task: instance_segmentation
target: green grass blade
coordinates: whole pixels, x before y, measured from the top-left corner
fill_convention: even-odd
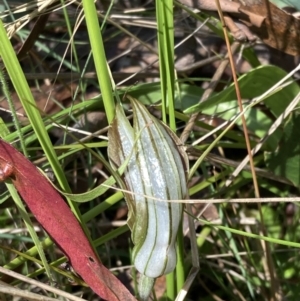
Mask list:
[[[110,76],[110,72],[108,66],[105,53],[103,41],[96,9],[94,2],[89,0],[83,0],[82,2],[86,19],[87,28],[91,45],[93,56],[95,66],[98,80],[102,95],[105,109],[107,117],[109,123],[112,122],[114,115],[114,99],[112,91],[112,85]]]
[[[160,0],[156,2],[156,14],[158,30],[158,39],[159,61],[160,71],[161,87],[161,91],[163,110],[163,121],[166,122],[167,121],[166,114],[166,110],[168,107],[169,119],[169,124],[172,130],[176,130],[175,118],[174,113],[174,89],[175,85],[174,66],[174,38],[173,1],[168,0],[166,1]]]
[[[174,93],[175,89],[174,58],[174,25],[173,2],[172,0],[160,0],[156,2],[156,14],[158,30],[158,39],[159,61],[160,70],[161,88],[163,121],[167,122],[166,111],[168,108],[169,118],[169,125],[172,130],[176,131],[175,112],[175,106]],[[177,249],[177,255],[178,257],[176,269],[176,273],[182,277],[177,278],[177,289],[182,287],[184,283],[184,271],[182,263],[183,261],[183,252]],[[175,285],[174,281],[176,277],[174,272],[171,273],[174,275],[167,275],[167,297],[173,301],[178,291],[175,292]],[[178,235],[177,242],[178,246],[183,248],[183,237]]]
[[[17,206],[21,216],[28,230],[31,237],[35,244],[38,253],[40,257],[47,274],[49,279],[52,281],[51,270],[48,263],[41,243],[35,231],[31,221],[25,208],[13,184],[9,183],[6,184],[6,185],[10,194],[14,200]]]
[[[3,61],[9,76],[17,93],[28,118],[34,131],[47,158],[61,188],[66,192],[71,192],[70,188],[64,173],[58,160],[52,144],[51,142],[40,113],[38,109],[22,69],[11,44],[7,36],[5,29],[1,20],[0,21],[0,56]],[[68,202],[73,212],[78,219],[81,220],[81,215],[77,205],[68,200]],[[85,224],[81,224],[88,238],[89,235]]]
[[[25,77],[14,51],[13,47],[8,39],[2,22],[0,20],[0,55],[2,58],[8,74],[13,84],[23,106],[29,120],[47,157],[54,171],[57,176],[59,183],[64,190],[70,191],[70,189],[57,158],[51,143],[50,139],[46,130],[40,113],[36,106],[36,104]]]

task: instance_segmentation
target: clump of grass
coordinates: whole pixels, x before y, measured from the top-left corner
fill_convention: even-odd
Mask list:
[[[300,268],[298,262],[299,234],[297,200],[299,181],[299,149],[297,131],[299,120],[297,109],[299,85],[289,79],[298,69],[289,74],[275,66],[260,66],[256,53],[237,44],[232,45],[233,51],[244,56],[254,69],[237,78],[243,102],[246,125],[249,131],[250,148],[255,149],[254,164],[261,199],[277,197],[277,203],[264,202],[260,210],[254,200],[253,173],[247,164],[237,169],[247,153],[234,87],[224,74],[228,61],[223,59],[212,78],[204,78],[200,71],[191,75],[174,71],[174,14],[172,1],[157,1],[156,6],[134,7],[136,11],[128,12],[125,8],[112,3],[97,10],[91,1],[82,1],[83,6],[63,2],[55,7],[47,6],[40,13],[34,5],[10,7],[10,11],[1,15],[5,27],[0,24],[1,58],[4,65],[3,71],[12,93],[16,92],[19,101],[9,109],[17,116],[19,106],[23,108],[26,120],[18,125],[16,116],[10,121],[15,127],[10,127],[4,138],[12,144],[22,138],[22,152],[43,169],[51,167],[59,188],[66,193],[90,191],[111,175],[107,158],[107,141],[101,136],[92,136],[86,141],[79,141],[68,128],[80,117],[96,110],[105,112],[106,125],[113,119],[115,101],[120,101],[128,94],[153,107],[179,136],[189,133],[184,139],[190,161],[190,198],[195,201],[189,213],[195,220],[196,235],[189,234],[186,218],[183,222],[183,232],[178,241],[178,264],[176,272],[168,276],[163,289],[155,288],[158,297],[164,293],[167,300],[174,300],[184,284],[193,265],[197,265],[196,255],[200,261],[200,270],[188,289],[187,299],[228,300],[273,300],[285,297],[291,299],[298,295],[297,281]],[[126,225],[126,206],[121,193],[115,187],[93,197],[92,201],[80,205],[67,197],[68,203],[97,250],[105,266],[119,270],[118,274],[128,279],[129,284],[133,289],[135,273],[131,268],[130,247],[130,234]],[[35,225],[33,217],[28,213],[46,256],[44,263],[40,263],[35,243],[28,236],[20,214],[10,202],[8,193],[4,192],[0,201],[2,207],[1,216],[1,265],[33,277],[44,283],[51,280],[45,273],[46,264],[59,266],[65,259],[43,231]],[[120,57],[134,63],[126,48],[117,55],[111,57],[112,48],[119,42],[130,38],[143,51],[147,51],[159,60],[158,69],[150,64],[135,74],[126,75],[114,70],[111,62],[121,63]],[[51,268],[50,273],[61,289],[89,300],[93,293],[75,278],[76,287],[67,281],[71,274]],[[39,90],[46,83],[50,91],[61,85],[70,90],[68,105],[64,105],[59,96],[55,100],[51,92],[44,108],[39,105],[42,92],[33,97],[33,89],[38,86]],[[156,48],[135,33],[135,28],[152,27],[158,30]],[[72,137],[71,142],[55,146],[55,128],[63,129],[63,135]],[[14,52],[20,44],[32,46],[27,50],[26,63],[18,59]],[[22,280],[2,279],[7,283],[31,291],[31,287]],[[46,11],[50,16],[38,30],[32,20],[38,15],[42,17]],[[206,14],[197,15],[188,10],[190,17],[205,21]],[[215,23],[209,27],[220,35],[221,23]],[[55,114],[49,110],[48,102],[56,105]],[[191,38],[200,39],[195,31],[190,29]],[[4,295],[18,294],[13,288],[10,294],[0,289]],[[8,31],[13,48],[7,39],[4,27]],[[107,128],[104,126],[99,129],[105,137]],[[159,83],[150,80],[156,73]],[[294,201],[284,202],[290,196],[295,197]],[[212,199],[218,199],[220,203],[213,204]],[[18,233],[4,231],[19,229]],[[242,202],[245,198],[251,198],[248,203]],[[57,296],[57,291],[47,296]],[[204,199],[208,205],[200,205]],[[96,92],[92,98],[90,91]]]

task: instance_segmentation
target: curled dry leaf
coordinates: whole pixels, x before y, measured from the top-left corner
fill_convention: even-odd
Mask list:
[[[71,264],[74,269],[92,289],[98,295],[105,300],[113,301],[136,300],[130,293],[121,283],[99,260],[83,231],[79,223],[63,199],[49,182],[30,161],[8,143],[0,139],[0,181],[10,179],[30,210],[37,220],[53,239],[69,259]]]
[[[299,37],[300,27],[300,18],[297,18],[295,13],[290,13],[292,5],[276,5],[273,3],[283,2],[290,3],[295,1],[295,11],[299,4],[298,0],[287,1],[271,0],[219,0],[223,12],[231,16],[236,20],[244,24],[266,44],[283,52],[296,56],[300,56],[300,41]],[[184,4],[190,7],[199,8],[200,10],[217,11],[216,0],[179,0]],[[234,28],[239,28],[239,24]],[[250,34],[245,33],[246,37]]]
[[[291,55],[300,55],[300,41],[299,37],[300,29],[300,20],[292,15],[276,6],[268,0],[234,0],[242,4],[241,9],[244,11],[252,13],[265,18],[264,22],[259,27],[245,19],[241,19],[250,29],[254,33],[265,43],[270,46]]]
[[[188,159],[180,140],[167,126],[150,114],[144,106],[134,99],[130,98],[133,110],[133,129],[119,104],[116,109],[116,116],[108,132],[109,139],[108,152],[111,163],[116,170],[128,160],[128,165],[124,171],[123,178],[125,182],[126,189],[131,192],[125,195],[130,211],[128,219],[128,223],[132,231],[132,239],[134,244],[133,259],[135,267],[142,275],[139,286],[139,293],[142,300],[147,299],[151,291],[155,278],[173,271],[176,265],[176,257],[175,242],[182,215],[182,204],[177,202],[166,202],[162,200],[179,200],[184,199],[187,193],[187,181]]]

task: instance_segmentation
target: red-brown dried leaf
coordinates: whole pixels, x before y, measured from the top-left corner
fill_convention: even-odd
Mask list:
[[[84,233],[79,223],[63,199],[47,180],[32,163],[19,152],[9,144],[0,139],[0,180],[4,180],[9,177],[17,190],[37,220],[53,239],[69,259],[71,264],[75,270],[91,288],[91,289],[103,299],[111,301],[131,301],[136,300],[114,275],[100,262]]]

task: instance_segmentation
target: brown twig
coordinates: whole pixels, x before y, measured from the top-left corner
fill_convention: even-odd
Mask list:
[[[228,49],[229,59],[236,91],[237,98],[239,109],[241,113],[244,111],[243,107],[241,94],[237,78],[235,66],[233,59],[233,56],[230,50],[230,43],[226,28],[226,24],[224,18],[221,8],[219,0],[215,0],[218,7],[218,11],[219,15],[223,28],[225,39],[226,44]],[[279,285],[271,254],[270,243],[262,241],[262,247],[266,253],[266,259],[268,270],[270,275],[271,291],[271,300],[278,300],[276,295],[278,291]],[[244,114],[242,114],[241,117],[244,134],[246,145],[247,150],[249,158],[249,162],[253,179],[254,190],[255,196],[258,200],[260,197],[259,188],[255,168],[253,158],[251,151],[251,147],[246,121]],[[264,236],[267,236],[267,232],[264,223],[264,218],[262,212],[261,204],[258,202],[258,207],[260,215],[261,223],[261,229]]]

